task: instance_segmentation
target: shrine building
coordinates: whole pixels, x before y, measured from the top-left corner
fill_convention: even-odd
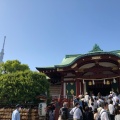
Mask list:
[[[96,96],[99,91],[103,96],[107,95],[112,91],[119,93],[120,91],[120,50],[110,51],[109,52],[101,50],[99,46],[96,44],[95,44],[92,50],[85,54],[81,54],[67,55],[63,59],[61,63],[62,64],[51,66],[53,67],[37,67],[36,69],[40,72],[44,73],[48,76],[50,83],[50,92],[51,96],[70,96],[74,95],[77,96],[81,94],[85,94],[85,92],[88,92],[89,94],[94,93]]]

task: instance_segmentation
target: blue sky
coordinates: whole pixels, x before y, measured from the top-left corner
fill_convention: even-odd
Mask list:
[[[60,63],[66,54],[75,54],[86,53],[92,49],[95,43],[99,45],[101,49],[105,51],[120,50],[120,0],[0,0],[0,50],[2,47],[4,36],[6,36],[5,53],[4,57],[4,61],[18,59],[21,63],[28,64],[31,70],[36,70],[35,67],[42,67],[56,65]]]

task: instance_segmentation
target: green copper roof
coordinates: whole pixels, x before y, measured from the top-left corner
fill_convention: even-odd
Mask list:
[[[79,54],[75,54],[77,55],[66,55],[65,58],[64,57],[60,65],[65,65],[70,63],[79,56],[82,56]]]
[[[69,58],[64,58],[61,64],[57,65],[54,66],[58,67],[63,67],[68,66],[75,62],[77,60],[86,56],[99,55],[105,54],[108,55],[114,55],[120,58],[120,51],[116,53],[117,52],[113,51],[111,52],[97,52],[91,53],[80,55],[76,57],[72,58],[72,57],[68,59]]]
[[[68,66],[75,62],[75,61],[79,59],[87,56],[98,55],[106,54],[107,55],[112,55],[116,56],[120,58],[120,50],[118,50],[106,52],[100,49],[100,47],[96,44],[94,45],[92,50],[85,54],[78,54],[70,55],[66,55],[65,58],[64,57],[62,61],[59,65],[55,65],[50,67],[45,67],[43,68],[48,68],[63,67]]]
[[[61,64],[57,65],[54,66],[58,67],[62,67],[71,65],[73,63],[78,59],[86,56],[97,55],[105,54],[114,55],[118,57],[120,57],[120,50],[106,52],[100,49],[100,47],[96,44],[94,45],[92,50],[85,54],[80,54],[70,55],[66,55],[64,59],[62,60]]]

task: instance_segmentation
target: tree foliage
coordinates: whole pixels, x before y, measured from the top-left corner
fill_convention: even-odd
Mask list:
[[[0,66],[0,72],[3,73],[12,73],[17,71],[21,71],[30,70],[29,66],[26,64],[21,64],[21,62],[17,60],[9,60],[4,63],[1,63]]]
[[[31,102],[35,102],[36,98],[36,96],[42,94],[46,92],[49,93],[48,91],[49,89],[49,83],[46,79],[46,76],[44,74],[36,72],[30,71],[29,67],[26,65],[20,63],[20,62],[16,60],[14,61],[7,61],[7,62],[2,64],[1,67],[0,84],[0,101],[1,101],[7,104],[8,103],[16,103],[20,102],[22,103]]]

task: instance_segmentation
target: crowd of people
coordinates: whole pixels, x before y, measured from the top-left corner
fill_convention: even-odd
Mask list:
[[[73,103],[73,108],[68,108],[68,103],[66,102],[64,102],[62,107],[60,108],[59,112],[59,116],[58,120],[69,120],[70,116],[74,117],[73,118],[73,120],[120,120],[120,95],[117,95],[115,92],[111,91],[110,90],[110,94],[107,96],[102,96],[101,93],[99,93],[95,96],[94,94],[90,95],[86,92],[85,95],[74,96]],[[51,104],[48,114],[48,116],[47,120],[55,120],[54,115],[55,106]]]
[[[73,120],[120,120],[120,95],[117,95],[115,92],[111,91],[110,90],[110,94],[107,96],[102,96],[100,92],[96,97],[94,94],[90,95],[86,92],[85,95],[74,96],[73,101],[73,108],[68,108],[68,103],[66,102],[64,102],[62,107],[60,108],[59,112],[59,116],[58,120],[69,120],[70,116],[72,116]],[[53,103],[49,103],[47,112],[48,111],[46,115],[46,120],[56,120],[55,117],[55,108],[57,107],[57,103],[56,105]],[[21,106],[18,104],[17,106],[16,104],[16,109],[13,111],[12,116],[12,120],[20,120],[20,115],[19,111],[21,110]]]
[[[68,120],[70,115],[73,115],[73,120],[120,120],[120,97],[114,92],[110,91],[110,94],[107,96],[103,97],[99,92],[97,96],[96,97],[93,93],[91,96],[86,92],[84,96],[82,95],[77,96],[79,97],[74,97],[73,104],[74,106],[70,111],[67,107],[67,103],[63,103],[63,107],[60,109],[59,114],[60,115],[59,120]],[[67,108],[66,114],[66,118],[61,116],[63,116],[63,108]],[[64,110],[65,112],[65,109]],[[71,112],[68,112],[69,111]]]

